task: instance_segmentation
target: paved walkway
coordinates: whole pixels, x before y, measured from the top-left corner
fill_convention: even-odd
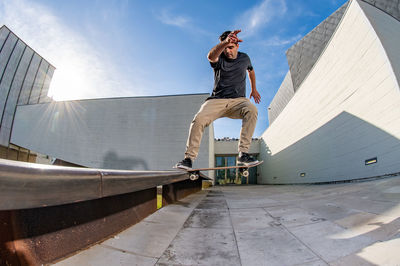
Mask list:
[[[79,254],[60,262],[55,265],[221,265],[304,265],[308,266],[327,265],[400,265],[400,176],[373,181],[354,183],[319,185],[277,186],[232,186],[216,187],[194,194],[175,204],[167,206],[116,236]]]

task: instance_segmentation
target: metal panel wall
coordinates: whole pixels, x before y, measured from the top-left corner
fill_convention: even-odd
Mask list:
[[[12,54],[8,59],[6,66],[0,77],[0,105],[3,109],[4,107],[6,102],[9,94],[11,84],[14,78],[14,77],[16,70],[18,64],[22,55],[24,47],[22,42],[18,42],[18,45],[14,45]]]
[[[0,145],[7,146],[9,142],[11,131],[13,121],[17,105],[17,102],[21,92],[21,88],[27,72],[28,67],[33,55],[33,50],[28,47],[26,47],[23,55],[21,59],[13,80],[5,106],[3,118],[1,122],[0,139]]]
[[[18,103],[20,105],[22,105],[29,104],[29,100],[32,90],[35,79],[42,59],[38,54],[34,53],[31,61],[21,89],[22,89]]]
[[[42,89],[40,95],[39,99],[39,103],[51,102],[53,100],[49,97],[48,96],[48,92],[51,81],[51,79],[54,73],[55,69],[53,66],[49,65],[48,71],[47,72],[45,76],[45,80],[44,80]]]
[[[7,66],[8,62],[16,44],[18,39],[17,38],[14,34],[10,33],[7,38],[1,51],[0,56],[0,79],[2,79],[5,73],[4,72]]]
[[[13,144],[72,163],[88,167],[101,168],[145,170],[161,170],[170,169],[177,162],[183,159],[190,124],[194,116],[209,94],[194,95],[101,99],[85,100],[18,106],[11,140]],[[194,163],[198,166],[209,166],[210,134],[211,125],[204,133],[198,159]]]
[[[41,91],[42,91],[44,84],[45,78],[47,74],[49,68],[49,64],[45,60],[41,60],[41,62],[33,84],[29,100],[29,104],[34,104],[39,103]]]
[[[8,146],[17,104],[34,104],[42,102],[48,102],[52,100],[47,95],[51,79],[55,68],[35,52],[4,25],[0,29],[0,145]]]
[[[400,20],[400,0],[361,0],[363,1],[370,4],[383,11],[392,16],[398,20]]]
[[[0,116],[0,123],[1,127],[0,136],[0,145],[8,145],[10,131],[13,118],[15,110],[15,103],[14,99],[17,94],[18,90],[13,91],[10,89],[13,82],[15,80],[17,69],[26,46],[20,41],[18,41],[11,56],[7,66],[4,72],[3,78],[0,83],[0,105],[3,109]],[[9,105],[13,102],[14,106]]]
[[[8,36],[10,32],[9,29],[3,26],[4,27],[0,27],[0,51],[1,51],[6,39],[7,39]]]

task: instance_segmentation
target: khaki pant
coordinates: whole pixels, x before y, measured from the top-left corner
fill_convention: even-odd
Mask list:
[[[238,151],[248,153],[255,128],[257,120],[258,112],[256,106],[250,102],[249,98],[241,97],[242,98],[226,99],[211,99],[206,101],[195,116],[191,124],[188,137],[185,155],[185,158],[189,158],[193,160],[197,157],[204,129],[217,119],[222,117],[226,117],[234,119],[242,119],[242,128],[241,130]]]

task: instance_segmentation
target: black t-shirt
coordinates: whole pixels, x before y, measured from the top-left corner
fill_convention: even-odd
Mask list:
[[[218,61],[215,63],[210,63],[214,70],[214,87],[211,96],[207,99],[233,98],[246,97],[246,70],[252,70],[253,68],[249,57],[246,53],[238,52],[237,59],[230,59],[226,57],[224,53],[221,54]]]

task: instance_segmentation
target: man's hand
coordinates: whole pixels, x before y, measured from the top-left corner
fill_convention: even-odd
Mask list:
[[[238,44],[239,42],[243,42],[237,36],[237,34],[241,32],[241,30],[234,30],[228,35],[226,39],[215,46],[210,50],[207,56],[208,60],[212,63],[216,63],[218,61],[219,57],[226,47],[230,45],[231,44]]]
[[[256,81],[255,72],[253,68],[252,70],[248,70],[248,73],[250,81],[251,89],[250,98],[250,100],[253,96],[255,103],[259,104],[261,100],[261,97],[256,88]]]
[[[253,96],[255,103],[259,104],[261,100],[261,97],[257,90],[252,90],[250,96],[250,100]]]
[[[232,43],[236,44],[240,42],[242,42],[242,40],[237,37],[237,34],[241,32],[241,30],[235,30],[231,32],[228,36],[225,41],[228,43]]]

